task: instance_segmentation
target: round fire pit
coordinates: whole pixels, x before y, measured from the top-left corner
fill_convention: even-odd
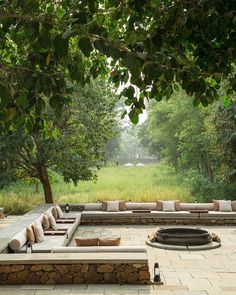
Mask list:
[[[211,242],[211,237],[209,233],[205,230],[201,229],[189,228],[164,228],[162,229],[158,229],[156,233],[156,241],[159,243],[171,245],[190,246],[195,246],[207,244]]]

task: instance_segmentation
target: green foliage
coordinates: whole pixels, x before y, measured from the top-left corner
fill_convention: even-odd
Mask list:
[[[83,87],[92,78],[109,76],[110,81],[117,87],[125,84],[125,88],[130,89],[130,83],[139,89],[140,96],[135,95],[128,90],[122,93],[128,97],[127,103],[130,107],[129,116],[133,123],[138,123],[138,115],[145,109],[144,100],[154,98],[158,101],[171,96],[178,83],[190,96],[194,95],[194,105],[207,106],[219,97],[219,88],[223,81],[227,103],[236,89],[235,76],[236,41],[235,34],[235,0],[193,1],[146,1],[69,0],[59,1],[15,1],[0,1],[0,36],[1,40],[0,47],[0,103],[1,109],[0,116],[2,131],[25,125],[30,132],[36,129],[47,129],[47,119],[44,115],[49,102],[52,109],[58,116],[63,113],[63,109],[71,100],[70,82],[75,81]]]
[[[182,92],[178,92],[166,103],[157,103],[152,106],[150,110],[148,120],[141,128],[139,134],[142,144],[148,148],[150,152],[161,159],[166,161],[180,173],[186,173],[186,171],[195,171],[194,177],[186,176],[190,178],[192,185],[192,195],[198,199],[209,201],[213,198],[234,198],[235,190],[236,152],[235,145],[236,111],[235,104],[225,107],[222,101],[216,102],[208,109],[200,108],[192,108],[190,98]]]
[[[55,117],[48,109],[47,115],[54,124],[51,126],[54,137],[49,137],[43,132],[27,133],[23,128],[0,137],[0,152],[1,178],[4,179],[5,168],[10,167],[11,171],[15,171],[15,176],[26,179],[33,179],[38,180],[43,184],[45,189],[50,189],[50,183],[48,183],[48,169],[55,171],[61,175],[66,183],[72,181],[76,184],[81,180],[88,180],[95,179],[96,175],[96,169],[100,166],[105,154],[105,145],[108,139],[113,136],[113,128],[115,124],[114,115],[114,110],[117,99],[103,83],[97,81],[82,89],[76,88],[74,92],[72,104],[68,107],[60,118]],[[47,194],[45,190],[45,196],[47,202]]]

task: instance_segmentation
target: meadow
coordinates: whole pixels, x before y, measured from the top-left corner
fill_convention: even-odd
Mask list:
[[[187,181],[175,173],[174,169],[164,165],[151,165],[143,167],[105,167],[98,171],[97,182],[81,182],[75,187],[73,183],[66,184],[58,175],[53,181],[52,187],[54,198],[54,202],[59,203],[75,203],[96,202],[99,200],[120,200],[144,202],[162,200],[177,199],[183,201],[191,201],[190,189]],[[22,182],[16,182],[6,187],[0,191],[0,206],[4,207],[7,212],[13,210],[17,214],[25,212],[37,204],[44,202],[43,192],[41,186],[38,193],[35,192],[35,185]]]

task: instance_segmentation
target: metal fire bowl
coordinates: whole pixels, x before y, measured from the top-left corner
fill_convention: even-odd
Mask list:
[[[211,237],[209,233],[205,230],[196,228],[161,228],[163,229],[158,229],[156,233],[156,242],[162,244],[174,245],[181,246],[194,246],[203,245],[211,243]]]

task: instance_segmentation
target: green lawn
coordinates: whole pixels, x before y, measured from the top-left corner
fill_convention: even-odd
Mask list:
[[[176,175],[173,169],[163,165],[156,166],[134,167],[109,167],[101,169],[98,173],[98,177],[97,182],[81,182],[75,187],[72,183],[66,184],[59,178],[58,182],[53,184],[54,201],[60,203],[74,203],[95,202],[98,200],[125,200],[140,201],[144,202],[149,201],[154,201],[158,199],[168,200],[169,199],[178,199],[182,201],[190,201],[191,197],[189,191],[189,187],[181,177]],[[20,183],[16,183],[0,191],[0,205],[6,207],[8,211],[13,208],[18,212],[23,213],[38,203],[43,203],[43,197],[42,188],[39,195],[34,192],[34,186]]]

